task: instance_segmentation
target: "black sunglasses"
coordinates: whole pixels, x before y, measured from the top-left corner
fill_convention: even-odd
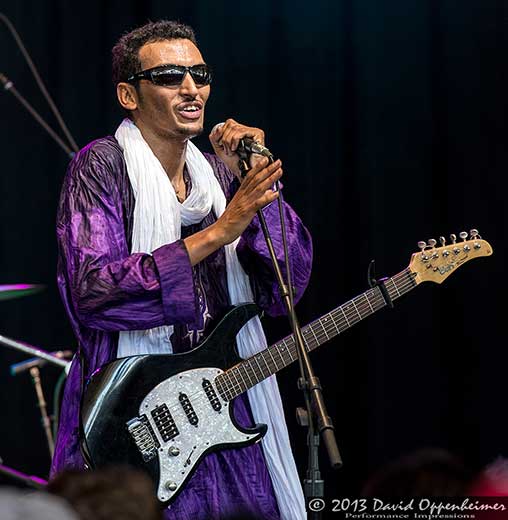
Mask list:
[[[168,64],[156,67],[139,72],[129,77],[126,81],[130,83],[138,80],[145,79],[150,81],[156,85],[169,86],[179,86],[182,82],[187,72],[190,74],[195,84],[199,87],[211,84],[212,76],[211,68],[206,64],[201,64],[190,66],[185,66]]]

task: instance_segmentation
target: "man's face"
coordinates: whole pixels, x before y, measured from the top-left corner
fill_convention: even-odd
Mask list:
[[[192,137],[200,134],[203,130],[205,105],[210,93],[210,85],[197,87],[188,71],[179,86],[166,86],[156,85],[147,80],[141,80],[138,87],[139,93],[138,106],[133,115],[136,122],[162,137]],[[189,66],[205,63],[199,49],[188,39],[175,39],[145,44],[139,51],[141,71],[162,65],[171,64]]]

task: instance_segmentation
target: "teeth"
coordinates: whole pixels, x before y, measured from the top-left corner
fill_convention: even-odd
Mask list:
[[[183,109],[185,111],[195,111],[199,110],[199,107],[195,106],[190,106]]]

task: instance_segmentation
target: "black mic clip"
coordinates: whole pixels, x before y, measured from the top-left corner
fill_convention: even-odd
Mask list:
[[[273,156],[269,149],[265,147],[265,146],[249,137],[241,138],[237,147],[236,152],[240,159],[239,162],[239,167],[242,178],[244,177],[250,168],[249,161],[251,155],[254,154],[261,155],[269,158],[270,162],[273,162]]]
[[[240,159],[240,161],[243,161],[248,162],[248,161],[250,157],[251,153],[246,147],[243,139],[241,139],[236,150],[236,152]]]

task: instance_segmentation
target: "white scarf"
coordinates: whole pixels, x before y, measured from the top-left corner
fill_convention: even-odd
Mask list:
[[[134,192],[135,202],[131,252],[150,253],[161,246],[178,240],[181,235],[181,227],[200,222],[212,209],[218,218],[224,211],[227,201],[210,164],[193,143],[187,142],[186,163],[192,184],[192,189],[183,203],[179,203],[172,185],[162,166],[142,136],[139,130],[130,119],[124,119],[114,135],[123,150],[129,177]],[[262,441],[266,460],[280,511],[282,520],[298,520],[306,518],[304,498],[291,448],[276,376],[272,376],[247,391],[255,423],[266,423],[269,429]],[[123,357],[140,354],[172,353],[170,338],[173,326],[163,326],[148,330],[120,332],[117,357]],[[254,301],[248,277],[239,263],[236,252],[237,240],[225,247],[228,291],[232,304]],[[260,320],[257,316],[249,321],[237,335],[238,352],[242,358],[248,358],[268,346]]]

